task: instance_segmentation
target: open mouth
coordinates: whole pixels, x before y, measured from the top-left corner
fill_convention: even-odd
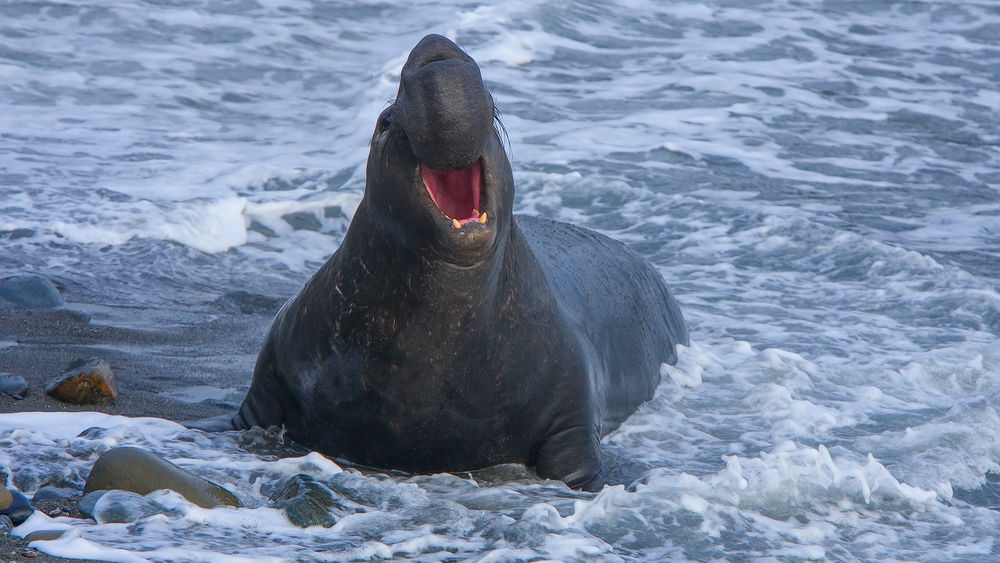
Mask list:
[[[463,170],[448,172],[437,172],[420,163],[422,180],[431,198],[443,215],[452,221],[452,227],[457,229],[471,222],[483,224],[487,221],[486,213],[480,211],[480,204],[482,173],[482,167],[481,160],[477,160],[473,165]]]

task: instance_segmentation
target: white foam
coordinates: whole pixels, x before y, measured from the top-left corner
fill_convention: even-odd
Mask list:
[[[117,563],[149,563],[149,560],[127,550],[105,547],[82,538],[77,530],[72,530],[56,540],[41,542],[32,542],[28,545],[41,552],[52,556],[79,559],[87,559]]]
[[[96,427],[120,430],[123,437],[125,427],[140,432],[145,438],[170,439],[186,429],[176,422],[153,418],[133,418],[106,414],[98,412],[71,413],[21,412],[19,413],[0,413],[0,431],[12,430],[11,438],[24,435],[36,437],[41,440],[52,441],[76,438],[84,430]]]
[[[174,241],[208,253],[222,252],[247,241],[247,236],[242,215],[245,202],[242,198],[230,198],[219,201],[189,201],[167,206],[155,206],[150,202],[142,201],[130,209],[120,211],[121,215],[113,219],[89,223],[72,223],[57,221],[52,226],[53,232],[80,244],[112,244],[119,245],[136,238],[156,238]]]

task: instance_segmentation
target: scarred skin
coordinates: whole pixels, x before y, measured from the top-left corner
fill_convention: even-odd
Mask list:
[[[475,62],[447,38],[430,34],[413,49],[403,69],[397,100],[381,115],[371,142],[365,194],[340,248],[278,313],[256,363],[251,387],[236,417],[223,423],[194,425],[211,429],[284,426],[290,439],[326,455],[373,467],[418,472],[461,471],[517,462],[534,468],[538,475],[581,487],[601,468],[600,440],[651,397],[660,379],[659,364],[676,362],[675,345],[689,342],[683,319],[661,276],[646,262],[616,241],[580,227],[511,213],[514,189],[510,166],[494,124],[494,106]],[[478,160],[483,168],[478,212],[487,215],[457,227],[434,203],[421,177],[421,163],[439,173],[468,169]]]

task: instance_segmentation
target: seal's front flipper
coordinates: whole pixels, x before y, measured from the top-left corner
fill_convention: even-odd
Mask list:
[[[564,481],[569,487],[577,489],[583,487],[600,471],[601,465],[600,443],[597,429],[591,425],[581,425],[562,430],[547,438],[539,447],[535,468],[539,477]]]
[[[233,415],[223,415],[219,416],[190,421],[183,421],[179,423],[190,429],[196,429],[208,432],[218,432],[229,431],[237,429],[234,423],[234,419]]]

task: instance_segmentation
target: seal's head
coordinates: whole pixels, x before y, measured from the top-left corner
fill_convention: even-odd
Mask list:
[[[513,187],[511,170],[496,128],[496,113],[492,97],[485,87],[477,63],[449,39],[438,35],[428,35],[412,50],[402,70],[397,99],[380,116],[372,141],[368,163],[365,199],[381,228],[409,244],[429,246],[448,262],[462,266],[472,265],[488,258],[510,227]]]

